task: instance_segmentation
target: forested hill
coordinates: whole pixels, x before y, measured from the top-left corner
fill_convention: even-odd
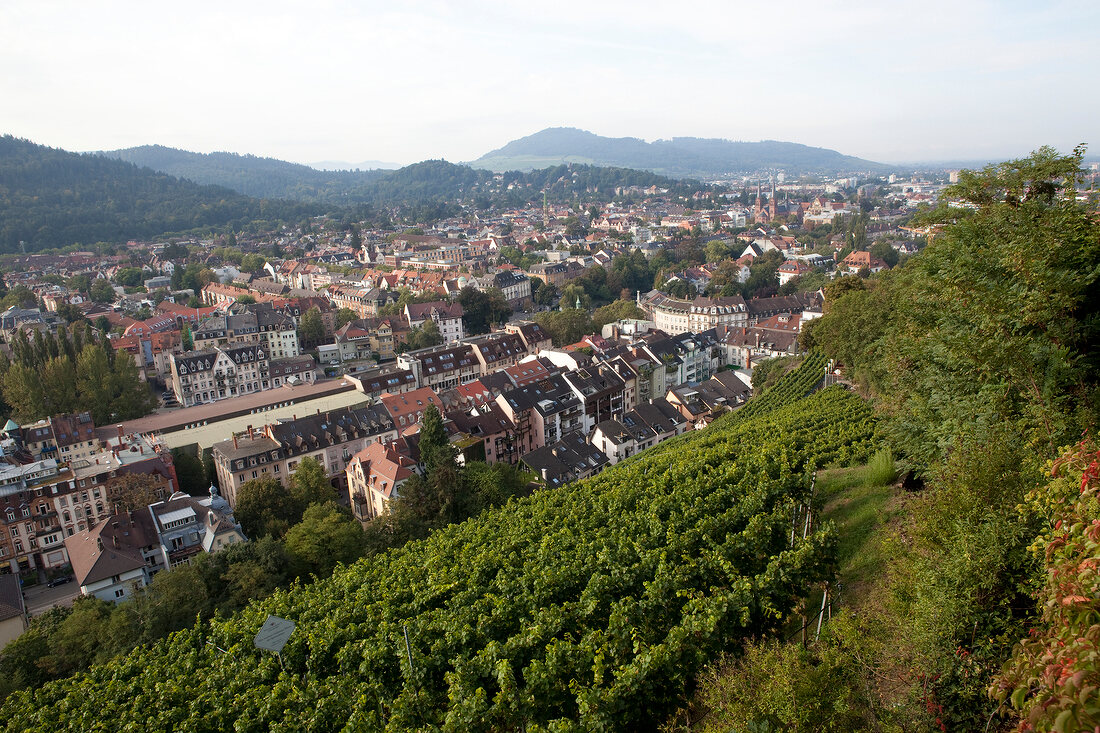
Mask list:
[[[320,212],[316,207],[286,202],[254,199],[221,187],[204,185],[98,155],[73,153],[5,135],[0,138],[0,252],[18,252],[22,241],[28,251],[69,245],[152,237],[160,234],[201,228],[230,226],[237,228],[256,220],[295,219]]]
[[[458,213],[459,203],[483,208],[542,203],[545,194],[551,201],[610,199],[619,187],[654,186],[685,196],[699,190],[701,183],[674,180],[646,171],[578,165],[563,165],[536,171],[498,174],[438,160],[425,161],[393,171],[334,174],[266,159],[227,155],[215,160],[243,162],[240,167],[222,170],[241,187],[254,186],[266,168],[272,170],[270,192],[285,192],[301,200],[253,198],[220,186],[206,185],[100,154],[77,154],[4,135],[0,140],[0,252],[18,252],[22,241],[28,251],[105,241],[115,242],[195,229],[239,228],[256,221],[300,221],[303,217],[325,213],[339,213],[384,224],[390,215],[417,225]],[[177,151],[152,147],[166,167]]]
[[[307,201],[338,201],[340,197],[384,176],[386,172],[381,170],[347,171],[325,171],[272,158],[226,152],[198,153],[157,145],[147,145],[101,153],[104,157],[116,158],[158,171],[204,184],[219,185],[249,196]]]
[[[190,179],[199,183],[221,185],[246,195],[321,203],[330,206],[366,204],[392,205],[458,201],[472,196],[494,203],[521,204],[540,199],[545,188],[551,196],[572,199],[594,189],[609,197],[617,187],[638,186],[683,189],[691,194],[699,185],[679,181],[643,170],[583,165],[565,165],[557,161],[538,170],[504,172],[499,180],[490,170],[436,160],[428,160],[395,170],[347,171],[323,171],[274,159],[228,153],[199,154],[157,145],[151,145],[104,153],[161,172]]]
[[[889,166],[842,154],[833,150],[780,141],[743,142],[717,139],[687,137],[649,142],[636,138],[610,138],[573,128],[548,128],[487,153],[469,165],[496,170],[520,169],[526,170],[567,162],[624,167],[649,170],[676,177],[702,177],[777,168],[791,173],[812,172],[834,173],[864,171],[886,172]]]

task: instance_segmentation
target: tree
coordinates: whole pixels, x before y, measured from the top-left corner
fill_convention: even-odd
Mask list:
[[[194,350],[194,345],[192,333],[189,325],[185,325],[181,337],[181,344],[183,351],[188,352]]]
[[[532,278],[532,299],[535,304],[539,306],[551,306],[559,300],[559,290],[555,284],[536,278]]]
[[[444,339],[436,323],[432,320],[428,318],[421,326],[415,327],[411,330],[407,338],[407,350],[414,350],[436,346],[442,344]]]
[[[726,241],[719,239],[709,241],[705,247],[706,259],[707,262],[720,262],[730,257],[731,253],[730,245]]]
[[[106,279],[98,278],[91,284],[90,291],[90,296],[95,302],[105,303],[114,301],[117,296],[114,290]]]
[[[555,346],[563,346],[574,343],[593,331],[593,324],[587,311],[570,307],[562,310],[540,313],[535,316],[534,320],[546,330]]]
[[[301,521],[288,531],[284,541],[297,575],[303,577],[312,574],[322,578],[330,575],[338,563],[351,563],[361,557],[364,549],[364,538],[362,526],[347,509],[330,501],[312,505],[306,509]]]
[[[880,241],[872,245],[869,251],[872,257],[880,259],[892,268],[898,264],[899,258],[899,252],[891,246],[889,242],[884,241]]]
[[[626,319],[645,319],[645,314],[633,300],[619,300],[595,310],[592,317],[592,329],[599,330],[604,324]]]
[[[335,316],[335,326],[337,330],[347,324],[358,319],[358,315],[354,310],[344,307],[337,310]]]
[[[65,302],[58,305],[57,310],[57,314],[70,324],[77,322],[84,319],[84,313],[77,307],[69,302]]]
[[[130,473],[121,475],[111,480],[107,490],[111,512],[116,514],[139,510],[144,508],[164,498],[163,494],[162,485],[155,475],[142,473]],[[179,475],[177,462],[177,476]]]
[[[249,253],[244,255],[241,260],[241,271],[252,273],[262,270],[267,260],[261,255],[253,253]]]
[[[316,458],[307,457],[302,459],[292,475],[290,481],[290,494],[298,504],[301,512],[310,505],[336,500],[336,493],[327,475],[324,467]]]
[[[324,337],[324,327],[320,311],[317,306],[313,306],[302,315],[300,321],[298,331],[299,338],[303,343],[312,345],[321,342]]]
[[[574,282],[566,285],[561,291],[559,304],[562,309],[580,309],[586,311],[591,307],[592,299],[581,286]]]
[[[116,283],[122,286],[135,287],[142,284],[144,277],[144,271],[138,267],[121,268],[116,274],[114,279]]]
[[[237,503],[234,512],[236,518],[249,538],[254,539],[266,536],[281,538],[291,526],[300,520],[302,513],[302,507],[289,490],[273,477],[265,477],[248,481],[239,488],[237,494]]]
[[[245,294],[237,297],[235,302],[239,305],[248,305],[257,303],[255,297],[249,294]]]
[[[173,448],[171,452],[180,490],[192,496],[199,496],[206,495],[209,484],[206,480],[206,475],[201,461],[190,453],[180,448]]]
[[[458,299],[463,308],[463,322],[465,332],[471,336],[488,332],[492,324],[503,322],[511,313],[511,309],[500,290],[496,288],[487,288],[484,292],[471,286],[467,286],[460,291]]]
[[[89,275],[85,274],[78,274],[69,278],[66,284],[72,290],[87,294],[89,291],[91,284],[91,279]],[[15,292],[14,288],[11,292]]]

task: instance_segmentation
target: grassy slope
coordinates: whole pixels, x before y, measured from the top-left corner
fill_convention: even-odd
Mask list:
[[[865,610],[878,617],[890,602],[888,584],[882,574],[899,547],[896,541],[908,496],[897,485],[876,481],[870,466],[825,469],[817,473],[817,489],[823,519],[836,525],[838,539],[839,589],[833,608],[834,613]],[[732,721],[723,707],[739,694],[740,684],[733,676],[743,674],[743,670],[733,667],[733,659],[725,658],[700,675],[700,686],[689,708],[680,711],[666,723],[665,731],[695,730],[714,731],[729,731]],[[816,593],[807,598],[806,606],[811,616],[820,608],[821,594]],[[792,650],[799,645],[796,631],[787,645]],[[878,694],[891,698],[891,690],[878,689]],[[822,632],[828,634],[827,624]]]

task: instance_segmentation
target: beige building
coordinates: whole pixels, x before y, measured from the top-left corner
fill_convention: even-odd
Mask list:
[[[382,406],[363,406],[319,413],[280,423],[263,425],[258,429],[249,429],[247,434],[214,444],[212,452],[221,491],[231,505],[235,505],[238,489],[249,480],[272,477],[285,485],[303,458],[314,458],[324,467],[328,476],[343,485],[346,467],[354,454],[373,443],[391,441],[398,437],[394,422]]]
[[[353,513],[363,524],[388,512],[390,502],[399,495],[399,489],[417,470],[416,462],[399,450],[399,444],[392,443],[374,443],[354,455],[346,470],[347,490]]]

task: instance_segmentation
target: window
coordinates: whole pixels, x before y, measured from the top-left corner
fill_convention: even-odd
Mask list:
[[[16,538],[19,536],[18,527],[14,526],[10,528],[10,534],[12,538]]]
[[[115,594],[115,598],[120,598],[124,597],[125,593],[125,589],[116,589],[114,593]]]
[[[251,473],[251,475],[253,479],[257,478],[258,474],[258,472],[254,470]]]
[[[22,516],[25,517],[29,517],[30,515],[30,511],[29,507],[23,507],[22,510]]]
[[[23,553],[24,551],[22,542],[19,540],[14,541],[14,548],[16,553]]]

